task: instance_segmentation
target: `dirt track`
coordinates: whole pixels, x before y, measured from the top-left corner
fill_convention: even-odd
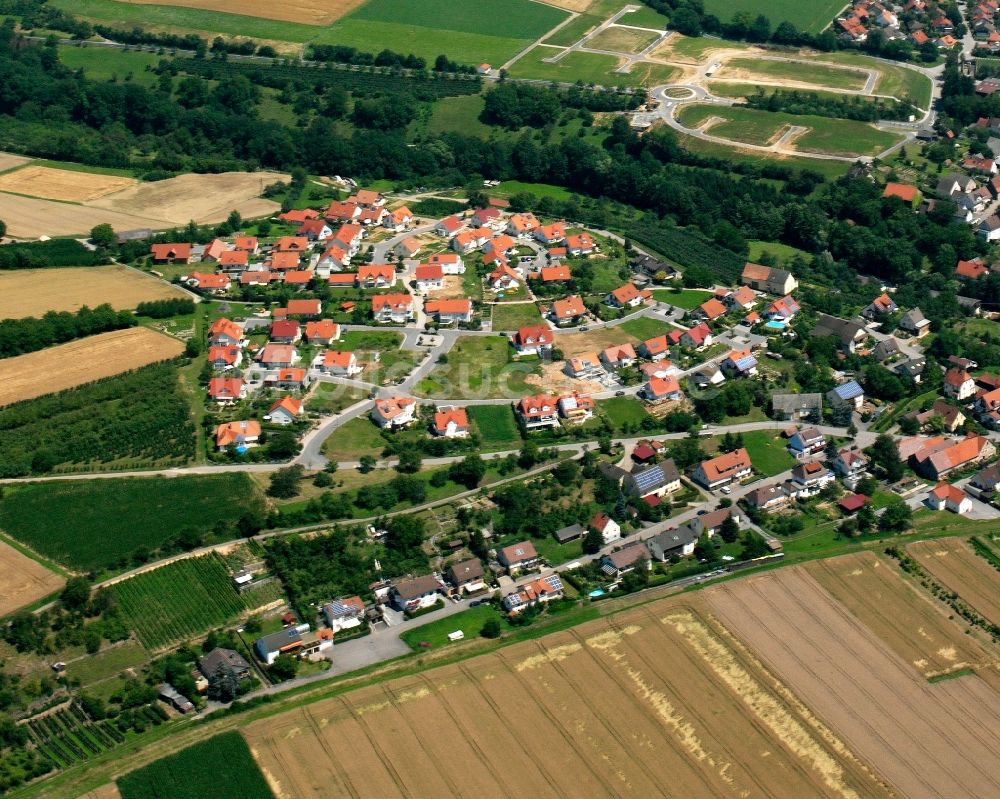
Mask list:
[[[1000,752],[996,745],[996,719],[1000,717],[1000,696],[974,675],[932,685],[916,676],[910,667],[856,621],[801,568],[792,568],[725,584],[705,593],[725,624],[747,643],[857,753],[872,763],[900,794],[910,797],[980,797],[1000,795]]]
[[[0,617],[8,614],[60,589],[64,583],[64,579],[4,542],[0,540]]]
[[[964,541],[956,539],[943,539],[936,541],[917,542],[906,547],[907,551],[921,563],[934,577],[994,623],[1000,625],[1000,573],[984,559],[977,555]]]

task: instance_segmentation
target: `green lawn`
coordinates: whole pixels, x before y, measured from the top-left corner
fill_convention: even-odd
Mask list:
[[[479,434],[481,441],[481,450],[486,451],[510,450],[519,448],[522,442],[519,430],[511,408],[505,405],[468,406],[467,413]]]
[[[704,290],[694,289],[684,289],[677,291],[670,289],[653,289],[653,296],[656,301],[667,303],[686,310],[690,310],[699,306],[712,296],[712,292]]]
[[[533,539],[536,550],[552,567],[580,558],[583,553],[582,547],[583,543],[582,537],[561,545],[554,537],[547,536],[540,539]]]
[[[59,60],[70,69],[83,69],[87,78],[94,80],[115,80],[119,82],[130,80],[139,85],[150,86],[156,83],[157,76],[145,68],[157,66],[162,57],[154,53],[131,51],[116,48],[98,47],[66,47],[58,47]]]
[[[570,191],[560,186],[541,183],[531,183],[511,180],[503,182],[492,190],[491,194],[498,196],[510,196],[521,193],[531,193],[540,198],[546,197],[556,200],[568,200],[574,196]]]
[[[321,382],[308,403],[309,410],[327,414],[338,413],[359,401],[369,397],[369,391],[338,383],[331,383]]]
[[[743,83],[729,83],[717,80],[711,80],[710,85],[712,94],[723,97],[734,98],[741,98],[761,95],[770,97],[775,91],[787,91],[783,87]],[[809,93],[825,99],[844,100],[844,93],[810,88]],[[875,99],[865,95],[855,94],[851,98],[871,102]]]
[[[894,97],[901,99],[907,96],[912,98],[919,107],[926,109],[930,101],[932,86],[930,79],[921,73],[901,65],[891,64],[875,60],[860,54],[847,51],[813,57],[818,61],[868,67],[879,70],[881,76],[876,82],[875,93]]]
[[[496,608],[489,604],[484,604],[422,626],[402,633],[401,639],[414,650],[424,650],[461,643],[449,641],[448,636],[451,632],[462,631],[466,640],[479,638],[481,628],[488,619],[504,620]]]
[[[613,72],[618,65],[618,59],[614,56],[583,52],[572,52],[553,64],[543,60],[559,54],[559,50],[551,47],[539,46],[526,53],[511,66],[509,72],[512,77],[528,79],[574,83],[581,79],[584,83],[615,87],[635,87],[670,83],[679,72],[676,68],[663,65],[647,64],[637,64],[632,73],[625,74]]]
[[[623,278],[621,272],[623,268],[628,269],[622,258],[609,260],[596,260],[592,262],[593,278],[591,291],[595,294],[604,295],[621,286],[626,282],[627,278]],[[607,243],[601,248],[607,251]],[[608,243],[613,247],[615,243]]]
[[[262,507],[262,496],[247,474],[228,473],[170,478],[119,478],[42,482],[6,487],[0,506],[0,529],[44,555],[73,569],[97,572],[124,567],[133,556],[144,553],[146,557],[186,529],[192,528],[210,540],[226,540],[230,536],[213,537],[212,530],[219,521],[234,522],[248,510]]]
[[[336,461],[357,461],[362,456],[367,454],[379,458],[387,442],[380,436],[380,428],[366,416],[351,420],[336,429],[333,434],[328,437],[322,446],[322,452],[328,459]]]
[[[698,129],[709,119],[717,119],[705,130],[708,134],[737,142],[758,145],[768,145],[786,125],[782,115],[756,111],[751,109],[733,108],[721,109],[715,106],[692,104],[681,107],[676,115],[679,122],[689,128]]]
[[[538,363],[526,362],[513,362],[512,357],[513,352],[506,337],[496,336],[468,336],[460,338],[447,356],[447,363],[437,365],[421,383],[419,387],[420,392],[434,398],[484,399],[489,398],[518,397],[537,390],[538,386],[525,383],[526,376],[539,373]]]
[[[797,462],[788,452],[784,441],[776,431],[751,431],[742,434],[744,445],[757,472],[769,477],[791,469]]]
[[[827,88],[859,91],[864,88],[867,80],[867,74],[857,70],[796,61],[775,61],[748,57],[731,59],[717,74],[720,80],[724,80],[732,70],[740,70],[761,77],[815,84],[819,88]]]
[[[641,401],[631,397],[615,397],[613,398],[601,399],[597,401],[598,409],[614,427],[616,431],[620,431],[623,425],[627,423],[635,425],[639,424],[649,416]]]
[[[815,171],[831,181],[842,177],[850,168],[850,163],[842,161],[791,156],[781,153],[755,152],[743,151],[736,147],[709,141],[679,133],[677,135],[679,144],[688,151],[711,157],[716,157],[743,164],[759,167],[777,164],[798,169]]]
[[[749,253],[748,257],[750,261],[758,262],[763,253],[768,253],[778,259],[779,264],[783,264],[798,255],[808,256],[805,252],[794,247],[776,242],[754,241],[749,241]]]
[[[646,317],[641,317],[625,322],[618,326],[618,329],[641,340],[646,340],[661,335],[672,329],[670,325],[658,320]]]
[[[482,123],[479,119],[486,101],[482,95],[474,94],[443,98],[434,102],[425,129],[428,134],[437,135],[447,132],[459,132],[465,135],[474,135],[486,139],[495,133],[503,133],[502,129]]]
[[[74,661],[67,666],[67,675],[84,686],[112,677],[128,668],[141,665],[149,659],[149,654],[138,642],[127,641],[121,644],[104,649],[96,654]]]
[[[537,307],[534,303],[501,303],[493,305],[492,320],[492,329],[497,332],[508,331],[515,331],[524,326],[544,323]]]
[[[801,2],[794,0],[707,0],[704,4],[705,12],[715,15],[724,22],[729,22],[737,13],[747,13],[752,20],[763,13],[770,21],[773,30],[782,21],[792,22],[798,30],[811,33],[820,33],[844,5],[840,0],[808,0]]]

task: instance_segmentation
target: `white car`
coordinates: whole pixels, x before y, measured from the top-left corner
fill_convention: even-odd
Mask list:
[[[721,492],[725,494],[729,494],[733,491],[732,490],[730,486],[726,486],[722,487]]]

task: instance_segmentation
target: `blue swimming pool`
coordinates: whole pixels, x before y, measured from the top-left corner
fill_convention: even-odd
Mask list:
[[[589,592],[588,596],[592,598],[603,596],[606,592],[602,589],[596,589]]]
[[[773,330],[783,330],[787,326],[787,322],[783,320],[769,320],[765,325],[766,328]]]

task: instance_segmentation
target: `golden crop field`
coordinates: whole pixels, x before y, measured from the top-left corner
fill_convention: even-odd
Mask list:
[[[658,796],[737,797],[741,796],[880,797],[889,793],[833,734],[757,663],[730,644],[730,636],[706,616],[700,603],[665,600],[531,642],[517,644],[472,660],[344,694],[251,724],[242,731],[277,798],[444,796]]]
[[[110,224],[117,231],[141,228],[162,228],[173,227],[173,223],[128,212],[95,208],[88,205],[80,205],[9,194],[0,193],[0,218],[7,223],[7,237],[26,239],[36,239],[42,236],[56,237],[61,236],[87,235],[94,226],[105,223]]]
[[[92,308],[103,303],[111,304],[115,309],[134,309],[139,302],[188,296],[180,289],[159,279],[119,265],[93,267],[10,270],[0,272],[0,318],[20,318],[28,316],[40,316],[49,311],[75,311],[85,305]]]
[[[0,175],[0,192],[9,192],[47,199],[69,202],[86,202],[133,185],[139,182],[133,178],[75,171],[39,166],[27,166]]]
[[[64,584],[63,578],[4,542],[0,540],[0,618],[20,608],[30,604],[59,590]]]
[[[948,618],[943,608],[914,583],[906,582],[893,562],[868,552],[810,563],[806,568],[816,581],[891,648],[898,655],[908,661],[925,677],[936,676],[964,668],[979,666],[994,660],[974,638],[964,634],[964,626]]]
[[[894,795],[911,797],[940,796],[1000,796],[1000,750],[996,745],[996,721],[1000,716],[1000,693],[991,684],[974,673],[932,684],[894,651],[892,646],[855,617],[800,566],[731,581],[705,590],[705,599],[724,625],[826,724],[848,749],[869,764],[890,784]],[[881,598],[871,597],[870,603],[893,602],[892,591],[910,592],[910,587],[901,583],[897,589],[888,588]],[[904,604],[923,601],[905,594]]]
[[[965,541],[958,539],[943,539],[913,543],[906,547],[907,551],[939,581],[947,588],[956,593],[971,606],[995,624],[1000,624],[1000,573],[985,560],[976,554]]]
[[[139,327],[99,334],[21,356],[0,360],[0,406],[59,391],[179,355],[185,347],[180,341],[148,329]]]
[[[171,5],[270,19],[322,26],[327,26],[359,7],[366,0],[292,0],[292,2],[275,3],[265,0],[172,0]],[[127,0],[137,4],[162,4],[162,0]]]

